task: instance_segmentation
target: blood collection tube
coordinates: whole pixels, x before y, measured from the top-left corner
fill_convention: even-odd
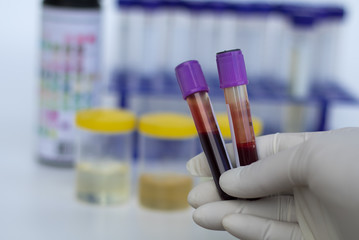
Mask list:
[[[248,84],[244,60],[241,50],[237,49],[216,53],[217,66],[220,82],[220,86],[224,91],[230,125],[233,144],[236,155],[236,160],[237,166],[243,166],[248,165],[258,160],[257,150],[256,149],[255,136],[251,117],[250,106],[248,98],[246,85]]]
[[[216,186],[220,197],[224,200],[235,199],[227,194],[219,187],[219,179],[221,174],[231,168],[231,164],[216,120],[208,94],[209,89],[204,77],[202,70],[198,62],[194,60],[191,60],[178,65],[175,70],[177,79],[184,99],[187,101],[199,136],[202,147],[205,154]]]

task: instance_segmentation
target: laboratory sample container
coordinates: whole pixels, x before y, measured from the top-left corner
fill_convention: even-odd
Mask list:
[[[232,11],[232,5],[227,2],[213,1],[208,3],[213,13],[213,17],[216,19],[214,27],[215,35],[215,42],[216,40],[214,51],[212,57],[214,54],[222,49],[231,49],[236,47],[238,43],[236,37],[236,32],[238,25],[238,21],[236,13]]]
[[[39,103],[38,148],[37,152],[40,162],[51,165],[72,167],[75,157],[75,138],[76,128],[73,119],[77,110],[95,107],[98,103],[99,92],[101,88],[100,73],[100,63],[101,49],[100,45],[101,11],[99,1],[95,0],[80,1],[52,0],[44,0],[42,7],[41,59],[40,66]]]
[[[139,75],[139,71],[142,66],[142,60],[144,55],[145,49],[144,50],[143,40],[145,36],[145,12],[143,7],[141,1],[120,0],[118,3],[119,5],[119,18],[118,22],[120,30],[119,37],[121,45],[119,54],[120,58],[119,64],[118,68],[126,70],[127,76],[133,78],[128,81],[129,87],[136,87],[137,82],[132,80]]]
[[[133,66],[129,63],[134,63],[129,60],[135,56],[137,57],[141,51],[141,47],[134,49],[133,42],[137,39],[141,38],[143,24],[142,23],[141,13],[139,10],[139,4],[137,1],[127,0],[120,0],[117,2],[118,6],[118,10],[115,16],[116,26],[114,40],[112,41],[116,42],[115,48],[111,51],[115,53],[113,75],[111,81],[111,87],[116,93],[118,97],[117,105],[120,107],[126,107],[126,100],[129,92],[130,86],[136,85],[136,81],[128,81],[133,74]]]
[[[161,210],[176,210],[188,207],[187,196],[193,185],[193,178],[187,173],[186,166],[187,161],[198,153],[197,147],[198,141],[194,124],[190,116],[184,114],[165,112],[158,112],[143,115],[139,118],[138,137],[138,156],[139,160],[138,167],[138,198],[141,205],[147,208]]]
[[[267,44],[268,38],[268,24],[270,16],[273,10],[272,6],[266,3],[260,3],[240,2],[238,3],[232,4],[231,10],[236,16],[236,24],[234,29],[228,29],[226,36],[231,32],[235,33],[234,39],[235,41],[235,45],[218,49],[217,52],[231,49],[240,48],[246,56],[247,75],[253,81],[265,80],[265,59],[267,54],[269,53]]]
[[[341,33],[345,16],[345,10],[343,7],[339,6],[324,5],[324,6],[318,8],[319,14],[320,15],[317,28],[318,36],[316,40],[315,48],[317,49],[317,53],[315,57],[315,61],[314,76],[315,84],[320,85],[317,87],[325,87],[325,85],[331,85],[336,84],[340,76],[338,74],[338,66],[340,61],[339,54],[339,49],[341,41]]]
[[[166,40],[167,38],[166,49],[166,59],[165,70],[169,75],[173,77],[173,70],[178,63],[183,61],[191,56],[191,52],[193,42],[191,42],[191,33],[190,29],[191,23],[191,15],[184,1],[163,1],[165,2],[164,6],[166,10],[167,14],[167,22],[168,26]],[[173,78],[171,78],[169,83],[165,83],[177,88]]]
[[[310,102],[311,86],[313,82],[314,73],[313,69],[314,63],[314,57],[317,53],[315,47],[315,43],[317,35],[316,29],[317,17],[317,13],[313,11],[297,9],[288,13],[289,20],[292,27],[290,53],[291,63],[289,83],[289,95],[292,100],[289,105],[287,110],[285,123],[283,126],[285,132],[294,132],[303,131],[305,128],[305,120],[307,117],[307,106],[309,107]]]
[[[219,181],[220,176],[226,171],[232,168],[230,160],[226,150],[221,132],[220,133],[218,125],[212,106],[211,101],[208,94],[209,88],[205,80],[200,64],[195,60],[191,60],[179,64],[175,69],[177,80],[182,93],[183,98],[187,103],[192,115],[203,151],[207,159],[215,185],[216,185],[219,196],[224,200],[234,199],[233,197],[228,195],[220,188]]]
[[[166,13],[163,1],[157,0],[152,0],[150,1],[143,1],[142,6],[144,14],[144,37],[142,40],[143,54],[140,71],[141,77],[140,85],[146,88],[145,90],[156,93],[162,90],[164,83],[164,78],[162,75],[162,69],[164,68],[165,64],[167,37],[168,26],[167,22],[168,16]]]
[[[216,54],[217,65],[220,83],[220,87],[224,90],[225,99],[227,107],[228,116],[232,133],[232,138],[234,150],[235,154],[237,166],[243,166],[248,165],[258,160],[255,137],[252,120],[249,100],[247,92],[248,79],[247,78],[243,54],[239,49],[232,50],[221,52]]]
[[[136,121],[135,115],[130,111],[118,109],[93,109],[79,111],[76,115],[76,124],[78,128],[76,167],[76,192],[77,198],[81,201],[95,204],[108,205],[120,204],[125,202],[129,199],[131,191],[131,168],[134,145],[133,137]]]
[[[291,66],[290,70],[289,91],[290,96],[297,99],[304,99],[309,96],[311,84],[313,80],[313,59],[316,54],[315,43],[317,35],[316,29],[317,17],[317,13],[306,9],[299,8],[297,9],[292,9],[287,12],[288,19],[292,27],[290,49],[290,58]]]
[[[285,14],[285,10],[282,4],[271,4],[272,10],[268,18],[266,38],[265,44],[264,67],[264,73],[265,77],[263,82],[272,84],[282,89],[274,89],[274,92],[279,94],[284,93],[284,94],[288,91],[290,66],[290,39],[291,27],[288,23],[287,15]]]

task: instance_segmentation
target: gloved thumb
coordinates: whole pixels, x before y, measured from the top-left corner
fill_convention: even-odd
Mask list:
[[[300,152],[301,145],[287,149],[260,161],[255,162],[248,166],[232,169],[222,174],[220,178],[220,187],[228,194],[240,198],[257,198],[276,194],[281,192],[290,191],[293,187],[306,184],[306,170],[305,168],[307,159],[303,158],[297,158],[296,155],[299,150]]]

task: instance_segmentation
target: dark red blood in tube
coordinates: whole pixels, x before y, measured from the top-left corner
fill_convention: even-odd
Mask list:
[[[202,148],[205,154],[215,183],[219,194],[222,199],[225,200],[235,199],[235,198],[227,194],[220,188],[219,183],[219,179],[221,174],[227,170],[231,169],[228,156],[214,116],[210,102],[209,98],[206,92],[200,92],[189,96],[187,99],[188,104],[192,114],[197,130],[200,140]]]
[[[256,151],[256,146],[255,142],[248,142],[244,143],[239,143],[237,144],[237,148],[239,156],[240,165],[243,166],[249,165],[250,164],[258,160],[257,149]]]

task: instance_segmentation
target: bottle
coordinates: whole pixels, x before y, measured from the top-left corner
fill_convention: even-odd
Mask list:
[[[98,108],[94,109],[77,111],[75,119],[77,128],[76,135],[77,154],[76,155],[76,195],[78,200],[89,203],[103,205],[117,205],[126,203],[130,199],[131,191],[132,153],[134,146],[134,132],[136,124],[136,117],[132,112],[123,109]]]
[[[43,0],[41,48],[41,71],[39,108],[38,145],[37,154],[40,162],[51,165],[62,166],[72,166],[74,161],[74,149],[75,127],[74,118],[77,110],[90,108],[96,105],[96,90],[99,91],[100,66],[99,62],[100,50],[100,3],[96,0]]]

